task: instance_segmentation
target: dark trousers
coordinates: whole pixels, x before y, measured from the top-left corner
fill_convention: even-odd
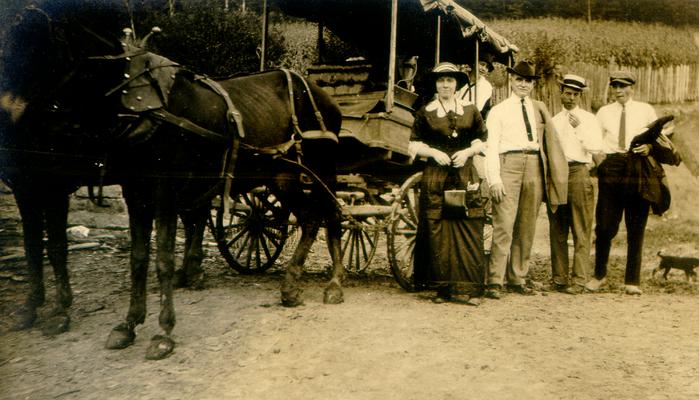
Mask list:
[[[637,286],[640,282],[640,275],[644,232],[649,212],[649,203],[641,197],[638,191],[638,178],[629,175],[628,156],[624,154],[614,154],[607,157],[598,168],[599,194],[596,209],[595,278],[600,279],[606,276],[612,239],[616,236],[623,214],[627,232],[627,257],[625,279],[625,284]]]

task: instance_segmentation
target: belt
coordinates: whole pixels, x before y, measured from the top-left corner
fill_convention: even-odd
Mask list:
[[[539,150],[533,150],[527,149],[529,150],[510,150],[503,153],[504,154],[529,154],[533,155],[536,154],[538,155],[540,153]]]
[[[568,164],[570,166],[581,166],[586,165],[586,163],[577,161],[569,161]]]

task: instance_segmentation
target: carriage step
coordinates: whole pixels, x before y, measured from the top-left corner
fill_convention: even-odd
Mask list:
[[[383,217],[390,215],[393,209],[393,207],[389,205],[359,205],[355,206],[350,206],[346,207],[348,214],[356,218]]]

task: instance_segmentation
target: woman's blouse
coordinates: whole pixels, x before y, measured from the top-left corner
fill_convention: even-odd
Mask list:
[[[475,105],[465,103],[455,98],[445,103],[436,98],[416,112],[411,138],[411,141],[422,142],[432,147],[451,155],[457,151],[470,147],[474,140],[487,141],[487,129],[478,110]]]

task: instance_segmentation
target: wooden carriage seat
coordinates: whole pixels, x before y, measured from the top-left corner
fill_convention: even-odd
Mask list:
[[[414,119],[412,106],[417,98],[416,94],[397,86],[394,93],[394,103],[390,112],[386,112],[386,97],[385,82],[382,90],[375,90],[382,86],[370,81],[371,64],[357,64],[355,65],[317,65],[308,69],[309,80],[326,90],[337,102],[343,114],[342,128],[339,136],[342,144],[350,155],[344,164],[349,168],[354,168],[380,160],[385,160],[400,163],[410,162],[408,147],[412,126]]]

